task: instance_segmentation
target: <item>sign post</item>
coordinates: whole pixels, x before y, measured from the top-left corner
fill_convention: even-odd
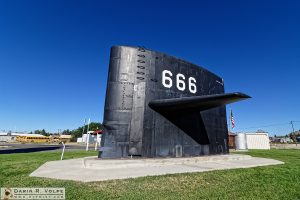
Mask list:
[[[61,156],[61,160],[63,160],[64,153],[65,149],[65,145],[64,142],[62,142],[63,148]]]

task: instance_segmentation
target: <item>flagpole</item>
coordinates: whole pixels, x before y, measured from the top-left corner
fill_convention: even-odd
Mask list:
[[[83,141],[83,135],[85,130],[86,120],[87,119],[84,119],[84,123],[83,128],[82,135],[81,139],[82,137],[82,143]]]
[[[231,132],[230,126],[231,128],[230,124],[231,126],[231,108],[229,109],[228,120],[228,131]]]
[[[89,117],[88,123],[87,132],[87,136],[86,147],[86,151],[88,151],[89,147],[89,136],[90,138],[89,129],[90,123],[90,119]]]

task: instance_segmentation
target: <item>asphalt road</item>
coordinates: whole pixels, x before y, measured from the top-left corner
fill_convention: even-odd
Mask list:
[[[0,143],[0,154],[22,153],[36,152],[41,151],[47,151],[63,149],[61,144],[28,144],[8,143]],[[66,150],[83,150],[86,148],[85,145],[71,144],[66,144]],[[89,149],[94,149],[94,147],[92,144]]]

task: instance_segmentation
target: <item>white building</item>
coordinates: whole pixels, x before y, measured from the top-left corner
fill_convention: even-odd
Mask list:
[[[270,142],[269,138],[268,133],[262,132],[257,132],[255,133],[241,133],[237,134],[236,139],[235,137],[236,146],[238,150],[253,149],[270,149]]]
[[[247,148],[250,149],[270,149],[270,142],[269,138],[268,133],[248,133],[246,134]]]
[[[77,143],[85,143],[86,145],[88,138],[89,140],[89,142],[87,143],[94,144],[95,144],[97,140],[98,144],[102,143],[101,142],[101,134],[96,134],[95,136],[94,131],[89,131],[88,134],[83,134],[83,137],[77,138]]]

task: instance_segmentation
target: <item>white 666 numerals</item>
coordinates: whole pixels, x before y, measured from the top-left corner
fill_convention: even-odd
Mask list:
[[[173,75],[171,71],[165,70],[162,73],[162,82],[163,86],[167,88],[171,88],[173,86],[173,82],[172,77]],[[177,89],[181,91],[185,91],[186,88],[185,77],[183,74],[178,73],[176,76],[176,85]],[[196,79],[193,77],[189,77],[188,80],[188,89],[191,93],[195,94],[197,92],[197,88],[195,82],[196,84]]]

